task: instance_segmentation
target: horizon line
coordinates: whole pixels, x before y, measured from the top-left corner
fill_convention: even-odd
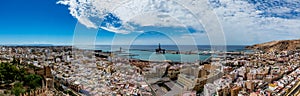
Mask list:
[[[81,45],[65,44],[0,44],[0,46],[100,46],[98,45],[103,46],[127,46],[129,45],[114,44],[113,45],[109,44],[103,44],[87,45]],[[217,45],[201,44],[197,44],[197,46],[252,46],[248,44],[233,44],[221,45]],[[155,45],[159,45],[157,44],[133,44],[133,46],[140,46]],[[174,46],[177,44],[160,44],[164,46],[167,45],[167,46],[170,45]],[[178,46],[194,46],[192,45],[178,44]],[[131,44],[130,46],[132,46]]]

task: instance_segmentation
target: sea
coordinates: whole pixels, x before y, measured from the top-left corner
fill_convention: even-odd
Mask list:
[[[151,61],[165,61],[180,62],[184,63],[185,62],[189,63],[198,61],[202,61],[210,57],[212,55],[210,54],[200,54],[200,53],[212,51],[212,48],[216,46],[204,45],[161,45],[161,49],[164,49],[168,52],[164,54],[158,54],[154,51],[160,46],[156,45],[96,45],[92,47],[85,47],[85,49],[90,49],[101,50],[104,52],[110,52],[119,53],[116,55],[121,56],[127,58],[137,59]],[[227,52],[242,51],[248,51],[245,49],[246,45],[228,45],[222,47],[224,52],[224,47]],[[194,54],[175,54],[170,52],[178,52],[176,51],[185,52],[189,52]]]

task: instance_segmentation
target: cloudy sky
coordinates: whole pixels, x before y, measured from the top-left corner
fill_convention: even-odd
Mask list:
[[[73,44],[73,41],[84,43],[88,42],[96,44],[155,44],[159,43],[168,44],[184,44],[188,45],[193,44],[203,45],[214,44],[243,45],[248,45],[276,40],[295,39],[300,38],[300,0],[207,0],[209,1],[201,0],[48,0],[44,1],[38,0],[7,0],[0,3],[0,9],[2,13],[0,16],[0,44]]]

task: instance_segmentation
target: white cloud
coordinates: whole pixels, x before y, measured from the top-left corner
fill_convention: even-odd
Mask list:
[[[149,26],[168,27],[184,27],[189,26],[199,31],[204,29],[199,21],[199,18],[194,18],[194,16],[202,17],[201,19],[205,21],[206,17],[210,18],[210,15],[205,14],[208,8],[203,8],[206,3],[200,0],[173,0],[175,1],[167,0],[62,0],[57,3],[61,4],[68,5],[71,15],[78,19],[79,22],[90,28],[100,28],[117,33],[128,33],[136,31],[137,27]],[[272,16],[272,14],[279,15],[294,15],[288,13],[292,11],[299,12],[300,8],[298,4],[299,0],[285,0],[286,4],[281,6],[273,4],[271,0],[270,3],[273,6],[262,6],[268,10],[258,10],[257,8],[258,4],[252,4],[245,0],[210,0],[211,5],[214,6],[214,10],[218,14],[220,22],[223,27],[228,44],[250,44],[279,39],[292,39],[300,37],[299,29],[300,31],[300,20],[293,17],[297,16],[289,16],[293,19],[288,19]],[[117,16],[121,21],[122,26],[116,27],[111,25],[105,26],[100,26],[93,18],[104,18],[108,13],[111,13]],[[188,5],[193,5],[198,3],[197,7],[190,9]],[[209,26],[214,24],[210,24],[204,28],[211,27],[212,29],[218,26]],[[182,37],[187,37],[184,33]],[[208,28],[207,30],[212,30]]]
[[[77,18],[79,22],[89,28],[103,28],[106,30],[111,30],[116,33],[127,33],[131,32],[135,30],[134,25],[143,26],[152,26],[175,27],[180,27],[191,26],[197,30],[203,30],[202,26],[197,19],[193,18],[193,14],[182,5],[172,1],[158,0],[142,0],[144,1],[136,0],[92,0],[62,0],[57,2],[60,4],[69,5],[70,14],[76,18]],[[94,18],[103,19],[108,13],[112,13],[122,21],[120,21],[123,26],[119,27],[110,26],[105,28],[90,18]],[[191,2],[192,0],[187,1]],[[117,32],[116,31],[121,31]]]
[[[76,18],[77,20],[78,18],[78,21],[84,25],[89,28],[97,28],[96,24],[95,24],[91,21],[88,19],[89,13],[86,13],[88,9],[86,9],[87,5],[86,4],[84,4],[88,2],[84,0],[79,0],[79,2],[76,1],[78,0],[61,0],[63,1],[58,1],[57,4],[61,4],[68,5],[69,7],[68,9],[70,10],[70,14]]]
[[[126,30],[120,30],[116,28],[112,27],[100,27],[100,28],[111,32],[120,33],[127,34],[129,32]]]
[[[251,44],[269,41],[274,40],[288,39],[292,39],[299,38],[300,34],[299,32],[300,28],[300,20],[298,19],[288,19],[277,17],[265,17],[260,13],[264,13],[261,11],[256,9],[256,6],[244,0],[220,0],[222,6],[219,7],[214,9],[221,19],[220,20],[223,26],[226,36],[227,42],[231,42],[228,44]],[[284,7],[277,7],[277,9],[271,10],[265,10],[268,11],[272,11],[273,14],[280,14],[285,13],[290,11],[291,9]]]

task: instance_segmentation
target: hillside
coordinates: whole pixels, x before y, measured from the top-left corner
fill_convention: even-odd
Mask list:
[[[251,46],[247,46],[246,49],[253,49],[267,51],[286,51],[300,49],[300,39],[296,39],[298,40],[286,40],[274,41],[258,44],[253,45]]]

